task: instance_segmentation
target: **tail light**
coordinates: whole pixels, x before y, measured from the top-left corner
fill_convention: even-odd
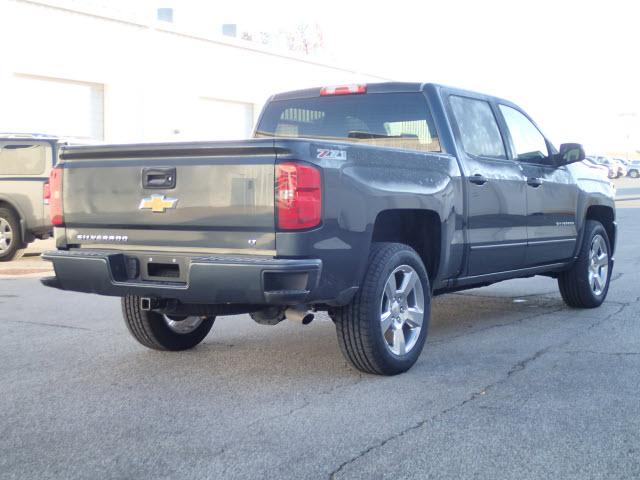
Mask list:
[[[63,226],[64,222],[62,206],[62,169],[58,168],[54,168],[51,172],[49,180],[49,205],[50,219],[53,226]],[[45,196],[46,194],[46,186],[45,188]]]
[[[366,85],[362,84],[354,84],[350,85],[344,85],[324,87],[320,89],[320,96],[342,95],[353,94],[361,94],[366,93],[367,89]]]
[[[276,195],[277,221],[279,229],[290,230],[313,228],[321,223],[322,192],[321,177],[318,169],[312,166],[291,162],[276,165]]]
[[[45,205],[49,205],[50,200],[51,192],[49,181],[48,179],[43,185],[43,202]]]

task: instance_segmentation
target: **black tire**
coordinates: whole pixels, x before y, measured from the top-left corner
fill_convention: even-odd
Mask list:
[[[638,178],[639,174],[640,173],[636,170],[632,170],[627,174],[632,178]]]
[[[19,259],[24,253],[26,245],[24,245],[21,233],[20,224],[18,216],[10,209],[3,207],[0,210],[0,238],[2,244],[0,247],[0,262],[10,261]],[[5,235],[10,232],[11,238],[5,242]]]
[[[367,269],[361,287],[350,304],[336,309],[334,317],[339,345],[344,356],[355,368],[364,372],[383,375],[394,375],[407,371],[417,360],[425,344],[430,317],[431,293],[427,272],[421,259],[413,249],[405,245],[397,243],[374,243],[371,248]],[[421,329],[413,347],[405,355],[396,355],[390,349],[381,328],[381,314],[385,286],[392,273],[401,266],[409,266],[417,273],[423,293],[423,317]]]
[[[152,311],[145,311],[140,308],[140,297],[134,296],[122,297],[122,309],[125,322],[130,333],[140,344],[151,349],[166,351],[178,351],[190,349],[199,344],[207,335],[211,329],[215,320],[215,316],[203,317],[202,321],[194,330],[187,333],[178,333],[169,327],[168,323],[162,314]]]
[[[600,222],[593,220],[586,220],[583,242],[577,259],[571,269],[560,273],[558,280],[559,290],[564,301],[568,306],[576,308],[594,308],[600,306],[605,299],[608,292],[612,270],[611,249],[609,238],[605,229]],[[591,263],[591,251],[594,240],[597,236],[603,237],[606,246],[608,258],[605,284],[600,293],[594,290],[589,279],[589,270]]]

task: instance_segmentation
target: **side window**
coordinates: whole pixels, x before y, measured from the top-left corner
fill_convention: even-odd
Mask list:
[[[46,166],[46,150],[43,144],[0,143],[0,175],[40,175],[44,173]]]
[[[456,122],[459,128],[464,151],[473,155],[500,158],[506,158],[505,147],[494,115],[488,102],[481,100],[457,96],[450,96],[450,102]]]
[[[500,104],[500,109],[505,120],[515,147],[517,158],[520,161],[527,161],[538,162],[546,159],[549,155],[547,144],[543,136],[533,123],[527,117],[517,110],[513,108]]]

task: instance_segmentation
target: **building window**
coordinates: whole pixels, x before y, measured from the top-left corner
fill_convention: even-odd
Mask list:
[[[158,8],[157,11],[157,20],[167,22],[169,23],[173,23],[173,8]]]

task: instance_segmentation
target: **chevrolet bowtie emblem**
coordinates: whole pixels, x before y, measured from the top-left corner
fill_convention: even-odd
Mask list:
[[[167,209],[174,209],[178,201],[178,200],[174,198],[165,197],[164,195],[160,195],[154,194],[147,198],[142,199],[139,205],[139,209],[149,209],[155,213],[163,213]]]

